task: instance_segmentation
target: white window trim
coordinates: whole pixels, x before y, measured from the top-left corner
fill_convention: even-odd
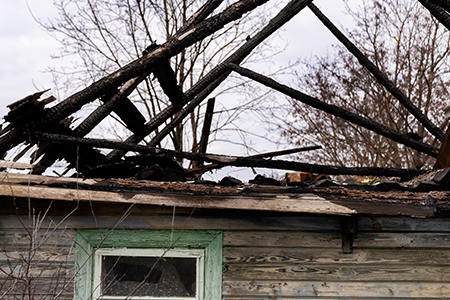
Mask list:
[[[134,300],[160,300],[164,299],[177,300],[203,300],[204,280],[204,272],[205,250],[187,249],[172,249],[168,250],[160,249],[144,249],[122,248],[101,248],[95,251],[94,257],[93,284],[94,288],[93,295],[93,299],[112,300],[120,300],[125,298],[121,296],[101,296],[101,265],[103,256],[126,256],[149,257],[162,257],[185,258],[197,258],[197,271],[196,297],[164,297],[136,296],[127,297],[127,299]]]

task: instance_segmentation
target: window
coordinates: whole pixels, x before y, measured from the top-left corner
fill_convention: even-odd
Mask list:
[[[121,230],[117,229],[112,231],[104,230],[78,230],[77,235],[77,244],[75,254],[75,270],[76,274],[74,298],[78,300],[97,299],[111,300],[126,299],[161,299],[184,300],[220,299],[222,282],[222,252],[223,234],[218,231],[205,231],[187,230],[183,231],[157,230]]]

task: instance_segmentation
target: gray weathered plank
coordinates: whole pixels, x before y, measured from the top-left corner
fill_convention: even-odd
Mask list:
[[[34,293],[33,297],[29,300],[36,299],[54,299],[53,297],[60,293],[63,296],[68,297],[73,296],[73,283],[68,282],[68,277],[54,278],[47,278],[43,277],[41,278],[32,280],[30,284],[26,284],[22,281],[14,282],[14,280],[0,280],[1,291],[5,291],[10,289],[6,298],[1,298],[4,299],[22,299],[23,295],[25,300],[27,296],[24,292],[24,288],[30,287],[31,292]]]
[[[248,296],[234,296],[226,295],[221,299],[232,300],[318,300],[316,299],[325,300],[338,300],[336,299],[342,300],[343,298],[338,296],[334,297],[326,297],[320,296],[320,298],[316,297],[302,296],[287,296],[287,297],[276,295],[278,296],[254,296],[256,297]],[[384,299],[386,298],[372,297],[366,297],[362,298],[358,297],[357,298],[351,297],[347,297],[344,299],[362,300],[360,299],[369,300],[377,300]],[[389,297],[396,300],[410,300],[410,297],[406,298],[400,297]],[[429,298],[413,298],[416,300],[429,300]]]
[[[8,247],[8,250],[13,250],[34,249],[41,248],[50,249],[54,248],[54,252],[62,248],[72,248],[74,243],[76,234],[74,230],[64,229],[59,229],[54,231],[48,232],[44,230],[39,231],[31,236],[23,229],[9,229],[0,231],[0,247]],[[34,243],[30,244],[31,238],[32,238]]]
[[[6,272],[0,272],[0,280],[11,279],[12,275],[17,275],[18,269],[21,269],[21,271],[27,270],[26,273],[27,277],[30,277],[35,279],[42,278],[70,278],[73,274],[74,270],[74,263],[72,262],[63,263],[59,262],[55,263],[42,263],[44,262],[37,263],[33,260],[30,268],[26,268],[25,269],[26,265],[20,265],[20,263],[16,266],[14,261],[12,262],[0,261],[0,267]]]
[[[278,281],[285,280],[296,280],[319,281],[327,282],[328,281],[383,281],[387,282],[399,280],[417,282],[450,282],[450,266],[435,266],[393,265],[378,264],[374,265],[359,265],[355,264],[335,265],[330,264],[326,265],[312,264],[279,264],[250,265],[246,264],[233,264],[225,266],[224,280],[274,280]]]
[[[418,232],[422,231],[443,232],[450,232],[450,218],[422,218],[400,217],[358,217],[357,221],[358,223],[358,230],[361,231],[413,231]]]
[[[23,163],[11,161],[0,160],[0,168],[4,168],[21,169],[31,169],[33,168],[33,164]]]
[[[368,297],[391,298],[399,297],[410,298],[416,298],[441,299],[450,297],[450,283],[389,282],[337,282],[297,281],[225,281],[223,285],[223,295],[238,296],[271,296],[278,297],[282,296],[287,297],[301,296],[312,297],[337,297]]]
[[[354,240],[354,248],[402,248],[406,247],[417,248],[450,248],[450,233],[427,233],[419,232],[421,233],[387,232],[359,232]]]
[[[313,194],[302,194],[298,195],[294,198],[287,195],[257,196],[231,195],[207,195],[173,194],[134,192],[122,193],[98,191],[43,187],[44,186],[30,186],[14,184],[4,184],[0,186],[0,194],[4,196],[59,200],[64,201],[90,201],[110,203],[130,203],[164,206],[169,206],[214,209],[235,209],[265,211],[282,212],[294,212],[339,215],[345,215],[356,214],[357,211],[340,204],[336,204],[323,198]]]
[[[224,235],[224,246],[235,246],[266,247],[306,247],[329,248],[341,248],[341,233],[307,232],[287,232],[265,231],[248,231],[243,232],[233,231],[227,231]]]
[[[41,248],[34,254],[33,259],[36,261],[44,261],[59,262],[72,261],[72,255],[69,248],[60,248],[56,250],[48,247]],[[15,251],[9,251],[10,248],[17,248],[13,245],[2,245],[2,251],[0,251],[0,265],[4,261],[11,259],[15,260],[25,256],[29,252],[13,250]]]
[[[274,216],[247,216],[227,214],[221,215],[199,215],[196,211],[191,217],[184,215],[176,215],[172,224],[172,210],[166,216],[156,208],[153,216],[149,213],[145,216],[129,216],[118,225],[119,216],[78,216],[71,216],[61,227],[68,226],[74,228],[87,229],[100,227],[105,228],[142,229],[171,229],[173,224],[175,229],[180,229],[235,230],[286,230],[323,231],[340,231],[340,226],[339,217],[333,216],[301,215],[282,215],[274,214]],[[2,216],[0,220],[0,228],[7,229],[19,229],[22,227],[16,216]],[[53,223],[59,223],[63,217],[57,217],[53,216],[44,220],[43,225],[44,228],[51,228]]]
[[[225,247],[223,249],[225,264],[264,264],[268,263],[279,264],[330,264],[341,265],[352,264],[409,265],[415,265],[450,266],[450,249],[414,249],[410,248],[396,249],[355,249],[353,253],[347,254],[343,254],[340,249],[326,248],[282,248],[250,246],[242,247]]]

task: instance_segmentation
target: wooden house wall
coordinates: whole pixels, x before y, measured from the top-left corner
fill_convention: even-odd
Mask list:
[[[223,299],[337,299],[441,299],[450,298],[450,219],[443,218],[427,219],[418,219],[402,217],[357,217],[358,232],[354,240],[354,251],[350,254],[343,254],[342,247],[340,217],[330,216],[278,214],[273,215],[250,212],[238,212],[228,211],[220,212],[196,211],[190,218],[187,211],[179,210],[172,222],[172,210],[156,208],[150,213],[137,207],[132,214],[119,224],[120,216],[73,216],[66,220],[57,216],[46,217],[41,223],[36,219],[30,221],[40,225],[41,229],[32,241],[24,226],[28,228],[30,220],[25,215],[21,222],[14,215],[0,216],[0,265],[5,272],[15,265],[14,278],[0,272],[0,293],[8,293],[7,299],[12,299],[12,294],[35,294],[35,299],[44,299],[42,295],[56,296],[59,292],[63,299],[72,297],[73,255],[76,228],[100,228],[157,229],[203,229],[224,231],[223,266]],[[31,282],[28,290],[23,290],[27,282]],[[37,251],[29,252],[30,246]]]

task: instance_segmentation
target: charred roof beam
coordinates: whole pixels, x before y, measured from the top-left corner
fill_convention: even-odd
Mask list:
[[[120,149],[126,151],[134,151],[143,153],[160,154],[166,154],[191,160],[201,160],[206,162],[222,164],[230,166],[266,168],[284,170],[302,171],[321,174],[338,175],[388,176],[407,178],[411,178],[427,172],[426,170],[389,168],[373,167],[345,167],[321,165],[290,161],[230,156],[214,154],[184,152],[158,148],[125,142],[119,142],[101,139],[84,138],[39,132],[35,132],[34,139],[41,141],[49,141],[55,143],[80,145],[93,147],[115,149]]]
[[[413,104],[407,96],[373,63],[342,33],[312,2],[308,6],[310,9],[318,18],[330,31],[358,60],[395,98],[432,134],[441,141],[444,139],[444,132],[438,127],[425,115],[422,112],[417,106]],[[422,2],[427,0],[418,0]]]
[[[271,19],[267,25],[252,38],[248,40],[222,63],[215,67],[207,74],[203,77],[191,88],[184,93],[181,105],[185,105],[197,97],[200,101],[199,94],[207,88],[212,90],[228,77],[231,71],[227,66],[229,62],[239,64],[259,45],[269,36],[285,24],[307,6],[313,0],[292,0],[273,18]],[[167,107],[161,112],[147,123],[144,132],[139,135],[131,135],[126,141],[130,143],[138,143],[149,134],[154,131],[169,118],[179,111],[179,107],[172,105]],[[113,150],[107,156],[107,161],[118,161],[127,151]],[[202,100],[208,96],[206,94]],[[167,134],[172,130],[168,130]],[[171,122],[170,126],[174,125]]]
[[[240,18],[246,13],[267,2],[269,0],[241,0],[232,4],[219,13],[171,37],[165,44],[146,55],[128,64],[107,76],[93,83],[88,87],[78,92],[67,98],[47,111],[42,118],[36,121],[36,127],[41,129],[52,125],[69,116],[86,104],[91,102],[103,96],[109,90],[117,88],[124,83],[133,78],[141,75],[149,70],[157,64],[162,61],[178,54],[186,48],[201,40],[219,30],[228,24]],[[0,137],[0,157],[8,150],[23,141],[23,136],[20,130],[14,128]]]
[[[449,30],[450,30],[450,17],[448,13],[449,3],[448,1],[437,1],[419,0],[420,3],[427,9],[428,9],[431,14]],[[435,2],[439,2],[443,5],[441,5]]]
[[[234,64],[229,64],[229,67],[241,75],[249,78],[278,91],[294,99],[302,102],[310,106],[365,128],[397,142],[405,145],[420,152],[424,153],[433,157],[437,157],[439,148],[415,140],[407,135],[394,130],[382,124],[370,120],[359,115],[334,105],[326,103],[287,86],[279,83],[272,79],[245,68],[239,66]]]

